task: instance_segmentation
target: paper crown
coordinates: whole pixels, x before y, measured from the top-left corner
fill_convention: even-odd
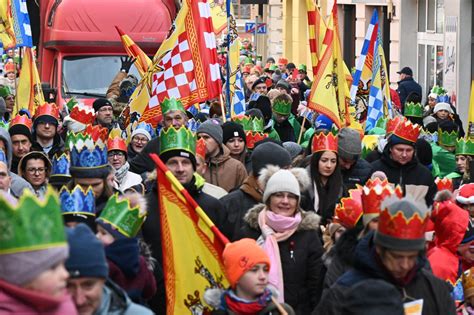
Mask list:
[[[77,169],[86,168],[96,168],[105,166],[108,164],[107,153],[107,147],[101,136],[98,136],[95,142],[92,135],[82,133],[68,133],[67,140],[70,150],[71,166]]]
[[[50,116],[56,119],[57,121],[59,118],[59,110],[57,106],[53,103],[45,103],[37,107],[35,112],[34,119],[36,119],[41,116],[46,116],[44,115]]]
[[[151,124],[145,122],[141,122],[132,130],[134,131],[139,129],[144,130],[149,133],[149,134],[152,139],[155,135],[155,132]]]
[[[242,115],[238,116],[235,116],[232,120],[242,126],[245,132],[250,131],[259,132],[263,132],[264,128],[264,120],[263,118],[253,117]]]
[[[193,118],[188,120],[187,125],[188,129],[194,132],[196,132],[199,127],[200,127],[201,123],[199,120],[197,121]]]
[[[82,134],[87,135],[89,135],[92,139],[94,141],[102,140],[103,143],[105,143],[107,139],[109,134],[108,129],[99,125],[87,125],[86,129],[82,131]]]
[[[6,86],[0,86],[0,97],[4,98],[8,96],[14,95],[14,94],[11,88],[10,87],[5,85]]]
[[[332,151],[337,152],[338,150],[338,139],[336,135],[335,135],[331,132],[327,134],[326,135],[322,132],[319,133],[314,135],[312,142],[312,153],[314,153],[322,151]]]
[[[14,63],[13,62],[9,62],[4,65],[4,72],[7,73],[11,72],[15,72],[16,67]]]
[[[282,57],[278,59],[278,65],[287,65],[288,63],[288,59],[287,59],[283,57]]]
[[[387,125],[388,119],[383,117],[380,117],[376,122],[374,127],[380,128],[385,130]]]
[[[183,105],[181,101],[174,99],[176,98],[170,98],[172,99],[165,98],[161,104],[162,114],[163,115],[164,115],[170,111],[174,110],[178,110],[184,112],[185,112],[184,106]]]
[[[92,124],[93,124],[94,121],[96,116],[94,109],[91,107],[79,103],[73,106],[70,114],[70,118],[85,125]]]
[[[407,120],[406,117],[402,116],[397,116],[392,119],[389,119],[386,123],[386,133],[389,134],[393,133],[395,129],[398,125],[399,123]]]
[[[167,129],[163,129],[160,134],[160,155],[168,151],[175,150],[182,150],[194,155],[196,151],[196,137],[194,133],[182,125],[178,130],[173,127]]]
[[[59,197],[61,204],[61,210],[63,215],[70,214],[81,214],[89,216],[95,216],[95,196],[93,190],[90,186],[84,191],[82,187],[77,185],[70,191],[64,186],[60,189],[59,193]]]
[[[393,130],[393,135],[394,135],[400,138],[413,143],[417,143],[416,142],[419,136],[422,127],[417,124],[414,124],[408,120],[404,120],[406,121],[401,122],[396,126],[394,132]]]
[[[61,215],[59,201],[57,195],[51,188],[47,188],[46,195],[41,201],[28,190],[24,190],[19,200],[17,201],[7,195],[0,194],[0,216],[2,224],[2,230],[0,238],[0,254],[6,254],[38,250],[50,248],[67,246],[63,222]]]
[[[474,142],[470,139],[460,138],[462,139],[457,140],[456,145],[455,155],[474,155]]]
[[[119,137],[115,137],[111,139],[108,139],[107,144],[107,146],[108,152],[116,150],[118,151],[127,152],[127,146],[125,140]]]
[[[458,132],[453,130],[453,131],[450,132],[446,131],[442,131],[442,129],[440,128],[438,128],[438,143],[445,146],[449,146],[452,147],[457,145],[458,133]]]
[[[435,180],[435,182],[437,186],[437,191],[447,190],[451,192],[453,192],[453,183],[452,179],[446,178],[440,179],[442,178],[437,177]]]
[[[435,85],[431,90],[430,93],[434,93],[438,96],[439,96],[447,94],[447,92],[443,87]]]
[[[362,193],[361,186],[357,189],[353,189],[349,190],[349,196],[341,199],[339,204],[336,205],[335,212],[335,220],[345,227],[345,228],[350,229],[356,226],[363,214],[362,203],[361,197]]]
[[[362,195],[361,197],[364,215],[378,215],[381,209],[381,205],[384,199],[390,196],[396,196],[400,198],[404,195],[399,185],[395,189],[386,179],[382,180],[379,178],[374,179],[369,179],[366,183],[362,190]]]
[[[206,150],[206,144],[204,139],[203,138],[196,140],[196,156],[200,156],[201,158],[205,160]]]
[[[0,128],[7,130],[9,129],[9,123],[3,120],[3,118],[0,118]]]
[[[257,132],[250,131],[246,132],[246,145],[249,150],[251,150],[254,148],[256,143],[268,137],[268,134],[266,134],[262,132]]]
[[[68,153],[63,153],[59,155],[55,154],[52,159],[52,169],[50,177],[57,177],[62,176],[67,177],[71,177],[69,170],[71,165],[70,158]]]
[[[8,165],[8,159],[4,151],[0,149],[0,163],[5,163],[3,164]]]
[[[24,115],[16,115],[11,121],[10,128],[16,125],[22,125],[26,126],[31,132],[32,126],[33,124],[31,119],[28,116]]]
[[[273,112],[274,112],[281,115],[289,115],[291,112],[292,103],[291,102],[280,99],[277,99],[273,102],[272,107]]]
[[[421,103],[410,102],[406,102],[404,108],[404,116],[417,117],[423,117],[423,107]]]
[[[136,236],[139,231],[141,226],[146,218],[146,212],[141,212],[139,204],[132,208],[129,200],[125,198],[121,199],[118,198],[118,194],[114,194],[108,201],[97,220],[110,224],[115,229],[123,235],[130,238]]]

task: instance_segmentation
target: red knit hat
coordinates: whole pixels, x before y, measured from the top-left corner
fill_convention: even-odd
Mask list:
[[[237,283],[244,273],[251,269],[254,265],[262,263],[267,264],[270,268],[270,259],[264,250],[260,247],[259,247],[254,239],[246,238],[227,244],[222,255],[226,274],[232,288],[235,288]]]

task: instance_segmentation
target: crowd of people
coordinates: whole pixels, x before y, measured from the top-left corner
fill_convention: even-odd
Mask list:
[[[474,194],[473,171],[474,141],[464,135],[463,124],[442,87],[433,87],[422,106],[422,88],[415,82],[411,68],[401,68],[394,116],[380,118],[375,127],[367,131],[346,127],[338,128],[327,116],[309,111],[306,102],[311,86],[306,65],[296,66],[284,58],[269,58],[264,66],[242,56],[241,70],[245,81],[246,113],[227,119],[219,102],[200,103],[198,112],[187,111],[178,99],[166,99],[161,103],[162,121],[156,129],[147,123],[135,124],[127,135],[120,128],[120,114],[138,80],[128,73],[133,62],[128,58],[122,59],[122,67],[108,89],[106,98],[95,99],[91,107],[78,102],[70,108],[47,103],[38,106],[33,115],[23,109],[12,115],[16,92],[11,84],[0,80],[0,282],[0,314],[166,314],[161,226],[155,165],[149,153],[155,153],[230,242],[221,255],[230,288],[208,288],[203,297],[215,314],[474,314]],[[12,80],[9,69],[16,66],[13,59],[4,65],[5,80]]]

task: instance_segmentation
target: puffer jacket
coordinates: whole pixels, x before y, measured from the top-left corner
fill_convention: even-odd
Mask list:
[[[127,295],[124,290],[110,280],[107,280],[104,286],[103,291],[100,307],[94,312],[94,315],[133,315],[137,314],[146,315],[153,315],[154,313],[150,310],[138,304],[133,303]]]
[[[323,278],[322,273],[323,264],[322,261],[323,250],[319,236],[319,216],[312,212],[302,211],[302,220],[295,233],[286,240],[278,243],[280,254],[284,286],[284,293],[285,303],[289,304],[294,310],[296,314],[309,314],[318,303],[321,295]],[[258,239],[261,233],[258,223],[258,215],[266,206],[260,203],[248,211],[244,219],[246,224],[242,229],[239,239],[247,237],[255,239]],[[293,251],[293,259],[290,252]]]
[[[371,164],[365,160],[360,157],[353,166],[348,170],[341,168],[341,172],[343,179],[344,186],[347,190],[356,188],[356,184],[363,186],[370,177],[372,175],[373,171]]]
[[[241,185],[247,176],[247,172],[245,166],[240,162],[230,156],[230,150],[225,145],[221,145],[221,153],[207,161],[207,170],[203,176],[207,182],[220,187],[229,192]]]
[[[325,292],[317,308],[313,311],[313,315],[323,314],[328,315],[336,315],[343,314],[342,309],[343,302],[347,299],[347,295],[353,286],[366,280],[373,279],[379,279],[390,283],[396,286],[400,292],[400,298],[405,294],[415,300],[423,299],[423,304],[422,315],[455,315],[456,311],[454,303],[450,295],[450,290],[448,285],[442,280],[423,268],[426,262],[426,258],[420,254],[416,266],[416,272],[412,280],[406,286],[400,286],[394,283],[391,277],[377,261],[376,256],[375,245],[373,241],[374,233],[372,232],[360,240],[355,250],[354,268],[343,275],[337,281],[330,289]],[[400,303],[407,302],[400,300]]]

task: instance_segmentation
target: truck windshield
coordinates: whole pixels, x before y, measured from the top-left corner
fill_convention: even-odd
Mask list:
[[[121,65],[120,56],[92,56],[82,57],[68,57],[64,58],[62,68],[62,91],[63,97],[68,97],[78,95],[82,98],[88,98],[105,97],[107,89],[116,75],[120,71]],[[138,79],[141,77],[133,64],[129,73],[135,75]]]

